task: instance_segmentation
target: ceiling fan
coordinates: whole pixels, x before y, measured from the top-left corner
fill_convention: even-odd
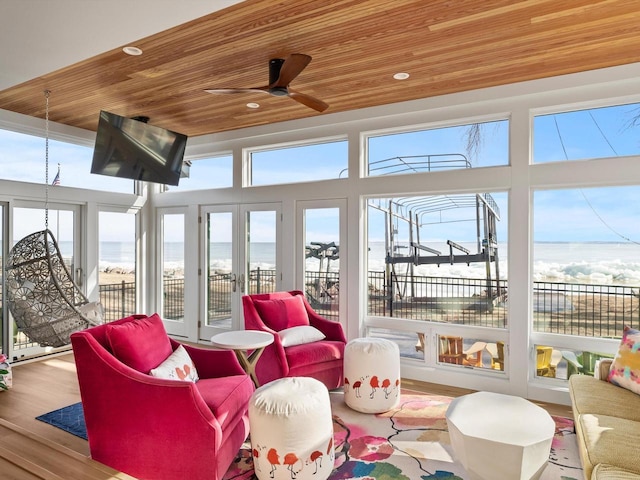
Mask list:
[[[311,96],[293,91],[289,87],[290,82],[295,79],[310,62],[313,57],[303,54],[291,54],[285,59],[274,58],[269,61],[269,84],[261,87],[243,88],[224,88],[206,89],[205,92],[215,94],[232,94],[254,92],[260,92],[267,93],[274,96],[287,96],[298,102],[319,112],[322,112],[327,109],[329,105],[322,101]]]

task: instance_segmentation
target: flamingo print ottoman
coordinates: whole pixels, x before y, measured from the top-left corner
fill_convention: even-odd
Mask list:
[[[369,337],[371,338],[359,338],[352,340],[346,345],[344,355],[344,398],[347,405],[354,410],[364,413],[380,413],[385,412],[397,406],[400,398],[400,355],[398,345],[386,339]]]
[[[332,472],[334,465],[333,424],[329,393],[324,383],[309,377],[287,377],[270,382],[256,389],[249,404],[250,435],[255,474],[259,480],[326,480]]]

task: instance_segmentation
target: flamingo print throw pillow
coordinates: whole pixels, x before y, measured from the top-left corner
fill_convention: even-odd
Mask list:
[[[199,380],[198,374],[194,364],[184,347],[181,344],[168,358],[157,367],[149,372],[154,377],[177,380],[196,382]]]

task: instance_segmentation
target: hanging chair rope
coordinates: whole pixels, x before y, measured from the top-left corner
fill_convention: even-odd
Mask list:
[[[48,214],[49,192],[49,99],[50,93],[49,89],[44,91],[45,99],[45,229],[48,229]]]

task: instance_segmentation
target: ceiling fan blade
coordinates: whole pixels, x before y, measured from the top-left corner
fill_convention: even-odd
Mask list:
[[[287,87],[292,80],[300,74],[305,67],[309,64],[312,59],[311,56],[303,54],[290,54],[282,65],[278,79],[269,87]]]
[[[317,111],[322,112],[327,109],[329,105],[322,101],[311,96],[305,94],[294,92],[289,89],[289,97],[296,101]]]
[[[208,93],[215,94],[226,94],[249,93],[257,92],[264,93],[269,93],[269,86],[264,87],[246,88],[229,88],[207,89],[203,90]]]

